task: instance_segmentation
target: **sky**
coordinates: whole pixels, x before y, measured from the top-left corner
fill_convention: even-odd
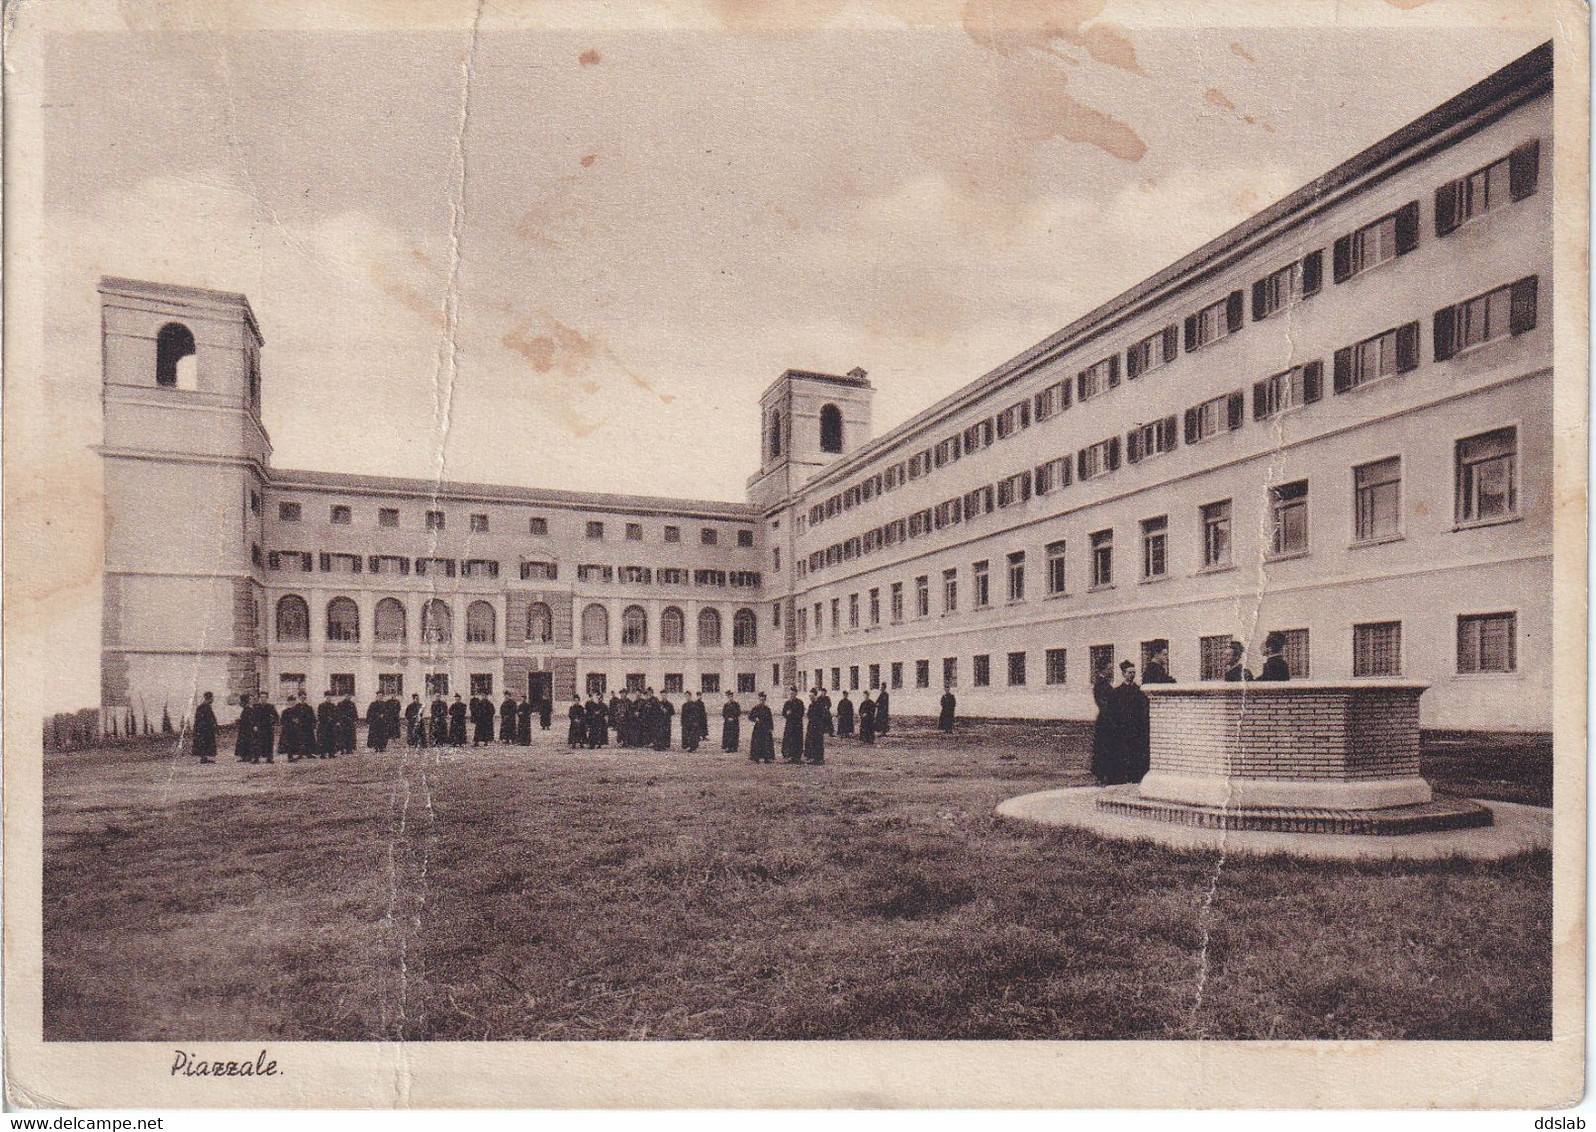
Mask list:
[[[786,368],[869,371],[879,434],[1487,75],[1547,38],[1528,26],[1457,27],[1480,7],[1468,0],[1350,0],[1321,6],[1325,19],[1377,18],[1383,26],[1214,26],[1196,17],[1170,27],[1176,7],[1088,0],[794,1],[681,3],[565,10],[558,20],[484,3],[477,25],[376,33],[297,27],[221,34],[149,3],[110,8],[93,31],[48,36],[42,54],[42,205],[49,246],[28,281],[40,289],[45,357],[39,404],[51,440],[38,474],[81,487],[38,533],[74,584],[46,597],[75,675],[58,681],[60,708],[97,700],[99,356],[96,283],[102,273],[244,292],[264,332],[263,413],[279,467],[737,500],[758,460],[760,392]],[[46,522],[27,478],[7,483],[12,522]]]

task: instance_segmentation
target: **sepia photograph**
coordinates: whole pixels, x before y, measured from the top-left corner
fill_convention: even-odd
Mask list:
[[[386,1107],[1545,1106],[1583,1093],[1588,13],[1573,4],[1423,0],[1165,5],[1145,0],[683,0],[657,4],[82,4],[8,10],[5,490],[7,1099],[14,1106]],[[495,1083],[457,1092],[424,1071],[471,1055]],[[1379,1049],[1412,1071],[1359,1084],[1358,1052]],[[791,1076],[745,1070],[791,1049]],[[1135,1041],[1146,1073],[1112,1056]]]

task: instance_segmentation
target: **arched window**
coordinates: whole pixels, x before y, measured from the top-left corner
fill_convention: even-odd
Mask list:
[[[843,421],[840,409],[835,404],[827,404],[822,407],[820,414],[820,439],[822,452],[839,453],[843,451]]]
[[[377,605],[375,611],[374,637],[376,641],[386,643],[400,643],[406,641],[407,631],[407,621],[404,607],[401,602],[393,598],[384,598]]]
[[[662,645],[676,647],[685,645],[685,621],[683,613],[679,608],[672,606],[666,608],[661,615],[660,637]]]
[[[734,647],[755,647],[757,643],[757,624],[755,614],[749,609],[740,609],[734,614],[733,633],[733,641]]]
[[[310,639],[308,603],[301,597],[290,594],[279,599],[276,608],[276,636],[279,641],[305,642]]]
[[[346,597],[338,597],[331,600],[327,607],[326,640],[337,642],[358,642],[360,638],[359,611],[357,604],[351,599]]]
[[[475,601],[469,606],[467,612],[466,639],[468,644],[490,644],[496,642],[496,613],[493,606],[485,601]]]
[[[782,433],[783,419],[782,412],[778,409],[772,412],[769,417],[768,448],[770,459],[777,459],[782,455],[783,447],[783,437]]]
[[[190,329],[179,323],[168,323],[161,328],[157,336],[156,382],[160,386],[193,389],[197,363],[195,341]]]
[[[550,643],[553,638],[552,611],[546,603],[534,602],[528,606],[526,634],[528,641],[536,643]]]
[[[698,616],[698,638],[700,647],[717,646],[721,643],[721,618],[718,612],[712,608],[704,608]]]
[[[608,613],[604,606],[595,603],[585,607],[582,616],[582,640],[584,645],[607,645],[609,640]]]
[[[451,640],[452,630],[452,614],[448,605],[440,599],[431,599],[423,606],[421,626],[422,640],[428,644],[446,643]]]
[[[628,646],[645,646],[648,641],[648,626],[646,613],[640,606],[629,606],[623,611],[622,624],[622,644]]]

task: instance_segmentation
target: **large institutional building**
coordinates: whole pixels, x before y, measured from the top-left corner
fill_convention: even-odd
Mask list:
[[[102,704],[185,713],[198,694],[338,692],[573,694],[644,685],[666,690],[892,689],[894,714],[928,714],[950,684],[965,715],[1090,718],[1094,668],[1166,645],[1178,680],[1218,678],[1229,641],[1243,641],[1255,669],[1265,634],[1281,631],[1294,679],[1409,678],[1427,683],[1422,720],[1433,728],[1549,730],[1552,533],[1552,55],[1542,47],[882,436],[872,436],[869,378],[786,371],[761,398],[762,463],[739,504],[276,470],[260,415],[262,334],[244,296],[114,278],[102,279],[106,517]]]

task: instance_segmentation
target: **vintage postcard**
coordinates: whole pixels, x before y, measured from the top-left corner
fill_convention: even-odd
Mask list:
[[[1578,1102],[1584,1080],[1588,12],[1570,0],[655,0],[30,1],[5,8],[5,1018],[7,1102],[22,1108],[1556,1107]]]

